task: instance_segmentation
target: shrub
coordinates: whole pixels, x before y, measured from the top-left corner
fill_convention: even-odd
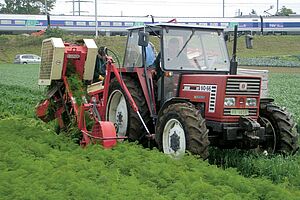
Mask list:
[[[51,28],[47,29],[45,33],[46,37],[58,37],[60,38],[64,36],[64,31],[61,29],[57,27],[55,28]]]

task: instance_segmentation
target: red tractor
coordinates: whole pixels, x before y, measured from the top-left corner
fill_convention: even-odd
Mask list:
[[[145,145],[150,141],[166,154],[170,154],[177,157],[183,155],[186,151],[200,155],[203,159],[207,158],[209,145],[225,148],[256,149],[270,153],[280,152],[278,153],[293,154],[298,150],[298,135],[295,123],[287,111],[273,104],[273,99],[267,98],[261,98],[261,77],[236,75],[237,67],[234,50],[234,57],[230,60],[227,49],[222,28],[171,24],[153,24],[140,27],[134,27],[129,30],[123,65],[117,68],[114,64],[112,59],[108,58],[106,66],[106,75],[104,83],[97,88],[89,92],[86,103],[81,103],[87,112],[90,108],[91,117],[96,120],[89,133],[85,130],[81,132],[87,137],[93,137],[102,141],[109,139],[126,138],[131,141],[138,141]],[[61,76],[56,77],[54,89],[49,89],[48,101],[55,100],[54,118],[59,119],[62,128],[71,120],[64,120],[63,113],[67,116],[74,115],[73,98],[65,94],[70,94],[67,84],[68,71],[76,71],[84,82],[91,80],[91,76],[85,77],[87,71],[93,71],[93,66],[88,70],[84,63],[71,48],[85,48],[81,46],[74,46],[65,51],[64,55],[59,55],[64,59],[58,62],[53,59],[49,62],[62,64]],[[116,131],[116,135],[104,136],[97,134],[99,128],[103,127],[100,118],[114,124],[115,130],[108,128],[106,130]],[[156,54],[153,47],[152,42],[159,52],[156,58],[150,57]],[[76,119],[83,119],[84,117],[75,112]],[[44,110],[42,117],[48,118]],[[77,120],[79,124],[84,124],[83,120]],[[82,126],[77,127],[82,131]],[[48,109],[52,106],[44,106]],[[98,123],[97,128],[93,127]],[[86,143],[87,139],[82,142]]]

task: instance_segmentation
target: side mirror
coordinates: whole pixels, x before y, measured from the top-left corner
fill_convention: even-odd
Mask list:
[[[149,33],[145,32],[139,32],[139,36],[138,45],[140,46],[147,47],[149,42]]]

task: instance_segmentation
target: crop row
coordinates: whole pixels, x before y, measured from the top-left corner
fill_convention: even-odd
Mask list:
[[[6,139],[0,141],[1,156],[0,161],[0,196],[9,199],[134,199],[256,199],[298,199],[300,192],[285,184],[274,185],[271,181],[261,178],[246,178],[239,175],[237,171],[233,169],[222,170],[192,156],[187,156],[180,160],[174,160],[155,150],[150,151],[134,144],[120,144],[112,150],[104,150],[98,145],[83,149],[73,143],[63,136],[56,136],[52,131],[45,128],[41,122],[31,119],[13,117],[0,120],[0,135]]]
[[[63,199],[71,197],[106,193],[112,197],[117,198],[125,197],[132,198],[129,194],[119,193],[111,194],[117,190],[125,190],[126,185],[131,189],[133,194],[143,193],[142,198],[152,197],[156,199],[180,198],[189,200],[189,194],[194,194],[190,199],[204,198],[208,199],[224,197],[224,199],[238,199],[242,198],[249,199],[268,199],[272,197],[276,199],[285,198],[295,199],[299,195],[300,179],[300,154],[291,157],[273,156],[264,157],[239,151],[222,151],[214,149],[210,150],[211,156],[209,163],[200,161],[191,156],[179,161],[175,161],[156,151],[149,151],[132,144],[120,144],[113,150],[104,151],[97,145],[84,150],[62,136],[56,136],[51,126],[34,119],[34,107],[43,97],[43,88],[37,87],[38,67],[33,65],[22,66],[18,65],[0,66],[1,73],[0,86],[0,133],[3,138],[0,145],[0,154],[5,156],[0,158],[0,177],[0,196],[6,196],[10,199],[22,199],[28,195],[35,195],[39,198],[45,198],[55,192]],[[269,82],[270,96],[275,98],[278,105],[285,106],[293,113],[296,121],[300,124],[300,109],[299,105],[300,93],[298,86],[300,82],[300,74],[271,73]],[[23,192],[15,188],[24,188],[27,182],[32,180],[33,184],[32,188]],[[216,165],[226,168],[236,167],[232,169],[223,170],[215,167]],[[260,179],[240,177],[238,172],[247,177],[256,177]],[[9,177],[20,177],[9,181]],[[102,198],[111,198],[105,194]],[[13,117],[18,114],[19,118]],[[149,190],[153,193],[151,197]],[[264,192],[261,188],[267,189]],[[113,186],[108,188],[108,184]],[[71,190],[76,187],[76,191]]]
[[[300,61],[296,60],[290,60],[280,59],[276,57],[261,57],[257,58],[238,58],[238,61],[240,65],[245,66],[263,66],[276,67],[280,67],[284,66],[285,67],[300,67]]]

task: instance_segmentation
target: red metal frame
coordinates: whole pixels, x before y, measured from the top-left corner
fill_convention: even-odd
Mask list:
[[[47,122],[49,122],[49,116],[47,114],[48,109],[50,104],[50,100],[48,99],[45,100],[36,106],[36,113],[37,117],[39,117],[42,121]]]
[[[67,112],[74,115],[77,123],[78,129],[82,132],[83,136],[80,143],[83,147],[91,143],[95,143],[100,142],[104,148],[110,148],[116,145],[118,139],[124,139],[127,137],[117,137],[115,128],[113,122],[101,121],[104,118],[109,85],[109,75],[105,82],[105,89],[93,92],[90,97],[94,97],[97,103],[85,102],[80,105],[78,105],[74,97],[68,81],[67,74],[68,67],[74,67],[77,74],[79,74],[81,81],[83,78],[85,61],[87,53],[87,48],[84,46],[75,46],[65,43],[64,63],[62,71],[62,80],[65,88],[65,92],[59,101],[61,101],[66,104],[71,103],[71,109],[66,111],[64,105],[56,109],[54,116],[57,118],[60,128],[65,126],[62,116],[63,112]],[[139,111],[126,86],[120,76],[116,68],[109,59],[108,66],[108,71],[114,73],[120,84],[128,97],[130,104],[135,111]],[[45,121],[49,121],[47,118],[47,114],[50,104],[50,98],[58,100],[54,94],[53,96],[39,104],[36,109],[36,113],[38,117]],[[90,118],[95,122],[91,131],[87,130],[85,114],[88,112]],[[95,112],[99,112],[101,119],[97,119]],[[102,98],[98,97],[102,94]]]
[[[104,83],[104,89],[97,92],[95,93],[102,94],[102,106],[100,109],[101,115],[102,113],[101,117],[105,119],[105,115],[107,106],[109,85],[111,82],[111,75],[114,74],[120,84],[120,85],[128,98],[131,106],[134,110],[136,113],[138,110],[138,108],[131,95],[126,85],[122,79],[121,78],[120,73],[126,74],[129,73],[135,73],[137,76],[145,97],[148,107],[149,110],[151,110],[150,99],[151,98],[154,106],[154,110],[156,113],[156,103],[154,95],[151,97],[150,96],[147,89],[146,80],[144,74],[144,69],[139,67],[135,67],[132,72],[128,72],[126,68],[122,68],[118,69],[113,63],[111,58],[109,58],[106,67],[106,75]],[[152,75],[150,70],[147,71],[148,75],[151,86],[152,94],[154,94],[153,82]]]

